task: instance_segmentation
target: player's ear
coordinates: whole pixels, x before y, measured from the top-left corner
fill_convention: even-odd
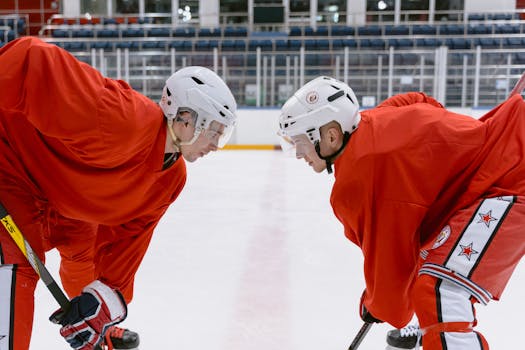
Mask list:
[[[331,148],[335,149],[339,149],[341,146],[343,142],[343,134],[339,125],[331,125],[326,129],[326,133],[325,135],[327,142]]]

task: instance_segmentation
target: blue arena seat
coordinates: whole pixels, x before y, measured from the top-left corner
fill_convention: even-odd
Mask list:
[[[122,30],[122,36],[125,37],[144,37],[145,33],[144,34],[144,29],[140,28],[127,28]]]
[[[173,48],[177,51],[189,51],[193,50],[193,45],[191,41],[185,40],[174,40],[169,43],[169,48]]]
[[[70,31],[63,29],[53,29],[51,33],[52,37],[57,38],[66,38],[70,36]]]
[[[381,27],[377,25],[364,25],[366,26],[361,26],[357,28],[357,31],[358,35],[369,36],[380,36],[382,33]]]
[[[317,44],[315,39],[306,39],[305,38],[304,43],[305,50],[317,50]]]
[[[301,28],[296,26],[291,26],[289,32],[289,36],[302,36],[302,32]]]
[[[452,39],[447,39],[445,43],[450,49],[470,49],[472,45],[472,41],[470,39],[464,38],[450,38]]]
[[[439,34],[444,35],[463,35],[465,30],[464,26],[459,24],[444,24],[439,27]]]
[[[220,28],[201,28],[197,31],[197,35],[200,37],[220,37],[222,33]]]
[[[373,39],[360,39],[360,47],[374,49],[383,49],[386,47],[386,43],[384,39],[375,38]]]
[[[275,47],[276,51],[287,51],[288,49],[288,41],[283,39],[279,39],[275,41]]]
[[[413,40],[406,38],[398,38],[396,39],[391,39],[395,41],[394,42],[390,42],[390,45],[395,47],[396,48],[413,48],[415,43],[414,42]]]
[[[197,35],[200,37],[205,37],[212,36],[210,28],[199,28],[198,32],[197,30]]]
[[[333,50],[339,50],[343,48],[344,47],[343,43],[343,39],[332,39],[331,41],[331,45]]]
[[[357,40],[355,39],[343,39],[343,46],[346,47],[353,48],[357,48],[358,44]]]
[[[72,42],[68,42],[64,44],[64,49],[68,50],[69,51],[85,51],[86,49],[86,45],[84,42],[74,41]]]
[[[174,33],[172,34],[176,37],[194,37],[195,35],[195,29],[190,27],[182,28],[178,27],[180,28],[176,28]]]
[[[82,29],[74,30],[72,32],[72,37],[87,38],[95,37],[94,36],[94,34],[93,30],[89,29],[84,29],[83,27]]]
[[[315,32],[313,28],[309,26],[305,26],[303,32],[304,36],[314,36],[315,34]]]
[[[150,37],[170,37],[171,35],[171,30],[168,28],[163,27],[161,28],[157,28],[153,27],[155,28],[150,28],[147,32],[147,36]]]
[[[408,35],[409,33],[409,27],[405,25],[387,25],[385,28],[385,35]]]
[[[132,50],[137,51],[141,49],[141,42],[137,41],[132,41],[131,44],[130,50]]]
[[[257,40],[259,39],[255,40],[250,40],[248,44],[248,49],[253,51],[257,49],[257,47],[260,47],[261,51],[271,51],[273,47],[271,40],[267,39]]]
[[[316,42],[316,46],[318,50],[329,50],[330,48],[330,40],[326,39],[317,39]]]
[[[96,36],[100,38],[105,38],[118,37],[118,31],[114,29],[108,29],[104,28],[106,29],[101,29],[96,32]]]
[[[91,43],[91,48],[98,49],[112,49],[112,44],[111,42],[103,41],[95,41]]]
[[[170,42],[169,43],[168,47],[170,48],[174,48],[176,51],[181,50],[183,50],[184,42],[185,41],[179,40],[174,40]]]
[[[426,47],[434,47],[432,48],[438,47],[442,45],[442,41],[441,39],[433,38],[424,38],[423,41],[423,46]]]
[[[519,24],[503,24],[499,25],[496,25],[494,29],[494,32],[497,34],[510,34],[519,33],[520,29],[520,28]]]
[[[517,64],[525,64],[525,53],[521,52],[517,52],[519,53],[514,54],[512,58],[513,58],[513,62]]]
[[[242,39],[237,39],[235,40],[234,41],[235,45],[235,49],[239,51],[245,51],[246,49],[246,41]]]
[[[201,39],[197,41],[196,40],[194,47],[195,51],[208,51],[209,49],[209,42],[210,41]]]
[[[468,14],[468,20],[471,21],[484,21],[485,19],[484,15],[479,13],[472,13]]]
[[[186,40],[182,42],[184,43],[183,44],[181,49],[184,51],[192,51],[193,49],[193,43],[190,41]]]
[[[229,26],[228,26],[224,28],[223,35],[226,37],[232,37],[236,36],[236,28]]]
[[[504,21],[512,20],[513,16],[511,13],[494,13],[496,14],[492,14],[492,20],[499,20],[497,21],[506,20]]]
[[[319,26],[316,30],[315,35],[320,36],[328,36],[329,34],[329,28],[326,26]]]
[[[156,41],[144,41],[146,42],[142,42],[142,49],[158,49],[159,47],[159,43]]]
[[[151,17],[148,17],[144,18],[138,18],[137,21],[138,24],[152,24],[153,22],[153,18]]]
[[[297,39],[291,39],[289,40],[288,41],[288,46],[290,50],[295,51],[299,50],[302,45],[302,41]]]
[[[436,35],[437,31],[437,28],[432,25],[424,24],[422,25],[414,25],[412,28],[412,34],[415,35]]]
[[[116,24],[114,25],[118,24],[117,20],[114,18],[103,18],[102,21],[103,24],[105,25],[112,24]]]
[[[484,24],[477,24],[475,25],[469,25],[467,29],[467,33],[470,34],[491,34],[492,32],[492,27]]]
[[[247,32],[247,28],[245,27],[237,27],[236,30],[236,36],[239,36],[246,37],[248,33]]]
[[[235,41],[230,39],[226,39],[221,41],[221,50],[226,51],[234,51],[235,49]]]
[[[214,39],[210,39],[209,42],[209,46],[212,51],[215,48],[219,48],[219,40]]]
[[[117,48],[124,49],[131,49],[132,45],[132,42],[130,41],[120,41],[115,44],[116,49]]]
[[[475,38],[473,42],[474,46],[480,46],[483,48],[499,48],[500,46],[500,39],[489,37],[483,37],[479,38]]]
[[[334,36],[346,36],[353,35],[355,34],[355,30],[353,27],[349,26],[344,26],[339,25],[335,26],[332,26],[331,29],[331,35]]]
[[[225,27],[223,32],[223,36],[228,37],[243,37],[247,36],[247,29],[244,27],[236,27],[229,26]]]
[[[509,48],[521,48],[525,47],[523,38],[519,37],[510,37],[503,39],[502,43],[504,47]]]

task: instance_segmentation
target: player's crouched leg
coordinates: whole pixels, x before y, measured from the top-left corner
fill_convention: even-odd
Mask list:
[[[473,330],[476,321],[470,295],[466,290],[454,283],[423,274],[418,277],[414,286],[412,296],[416,313],[423,335],[423,346],[425,350],[464,349],[471,349],[488,350],[488,344],[482,335]]]

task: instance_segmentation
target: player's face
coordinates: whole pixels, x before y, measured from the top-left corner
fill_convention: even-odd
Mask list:
[[[306,135],[302,134],[302,135],[293,136],[292,140],[295,146],[297,159],[303,159],[312,167],[315,172],[320,173],[326,169],[326,162],[319,157],[315,149],[315,147],[310,141]]]
[[[225,126],[215,121],[212,121],[208,129],[203,130],[192,144],[188,145],[181,145],[181,152],[184,158],[189,162],[193,162],[199,158],[203,157],[212,151],[216,151],[218,148],[219,140],[224,131]],[[192,130],[192,138],[193,136],[194,128],[188,128]]]

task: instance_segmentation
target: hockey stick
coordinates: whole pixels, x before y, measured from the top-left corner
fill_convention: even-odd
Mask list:
[[[521,94],[525,87],[525,72],[524,72],[512,90],[509,95],[509,97],[510,97],[516,94]]]
[[[371,323],[365,322],[360,329],[353,340],[348,349],[349,350],[356,350],[370,329],[373,324],[374,323]]]
[[[34,252],[29,244],[25,239],[23,235],[16,225],[4,206],[0,202],[0,219],[3,225],[18,247],[27,259],[40,278],[44,283],[60,306],[63,311],[67,311],[71,305],[69,300],[42,262]]]

